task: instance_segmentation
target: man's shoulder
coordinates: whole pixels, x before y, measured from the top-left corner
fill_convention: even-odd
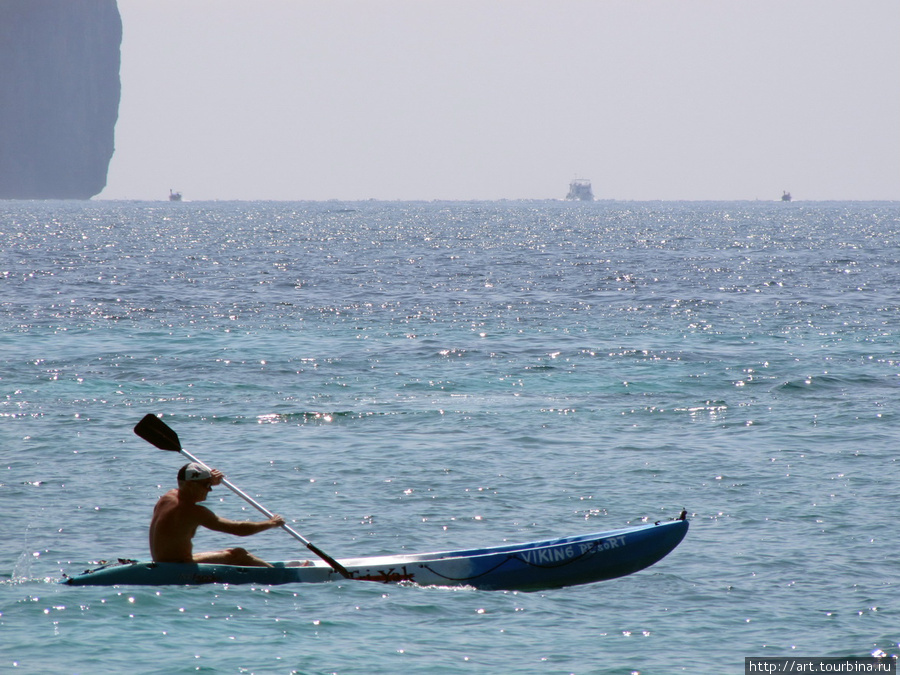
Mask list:
[[[158,512],[174,513],[178,513],[180,517],[201,517],[209,510],[195,503],[180,498],[179,490],[173,489],[161,496],[158,501],[154,510]]]
[[[160,496],[156,504],[155,508],[158,509],[162,507],[169,508],[179,503],[177,489],[173,489]]]

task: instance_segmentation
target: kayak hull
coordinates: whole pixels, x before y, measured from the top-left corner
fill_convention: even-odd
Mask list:
[[[597,533],[481,549],[343,559],[338,561],[347,569],[352,579],[388,583],[406,582],[424,586],[464,586],[487,590],[541,590],[602,581],[634,573],[656,563],[673,550],[686,535],[689,525],[686,519]],[[65,578],[62,582],[73,586],[154,585],[243,584],[272,585],[339,581],[344,578],[320,559],[303,564],[298,561],[276,562],[272,568],[213,564],[165,563],[126,561]]]

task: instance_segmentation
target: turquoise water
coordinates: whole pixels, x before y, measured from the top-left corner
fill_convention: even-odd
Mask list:
[[[863,656],[900,651],[900,568],[897,561],[897,400],[900,393],[900,205],[893,203],[383,203],[270,203],[0,202],[0,671],[31,673],[653,673],[739,673],[745,656]],[[142,442],[130,429],[146,412],[163,413],[184,444],[334,557],[483,546],[609,529],[689,512],[693,527],[682,545],[655,567],[619,580],[540,593],[507,593],[347,582],[304,587],[70,588],[54,582],[108,558],[146,558],[148,515],[184,460]],[[271,560],[301,557],[306,549],[280,530],[239,541]],[[258,518],[243,501],[219,488],[209,504],[226,518]],[[225,535],[201,531],[196,547],[209,550],[238,543]]]

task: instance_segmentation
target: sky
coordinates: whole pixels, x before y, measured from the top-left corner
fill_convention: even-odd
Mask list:
[[[171,188],[190,200],[475,200],[564,198],[572,178],[589,179],[598,200],[770,200],[789,190],[797,200],[900,200],[900,2],[896,0],[118,0],[123,26],[120,105],[115,149],[102,199],[166,199]]]

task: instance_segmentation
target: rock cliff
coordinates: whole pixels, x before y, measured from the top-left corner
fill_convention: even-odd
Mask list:
[[[114,132],[120,96],[119,68],[122,27],[116,0],[0,0],[0,199],[87,199],[97,194],[105,187],[108,167],[114,148]]]

